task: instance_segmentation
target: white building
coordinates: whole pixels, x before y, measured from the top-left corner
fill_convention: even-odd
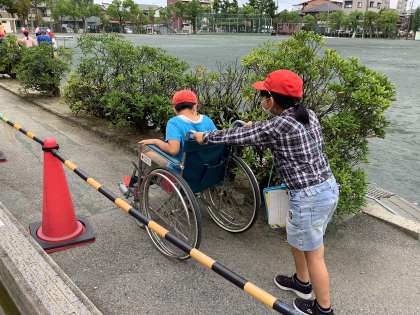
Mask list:
[[[0,23],[3,25],[6,32],[7,33],[16,33],[16,18],[12,17],[9,13],[1,9],[0,10]]]

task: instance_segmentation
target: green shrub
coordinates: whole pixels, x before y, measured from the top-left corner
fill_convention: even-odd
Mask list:
[[[16,78],[16,69],[22,58],[23,50],[26,48],[18,45],[16,36],[12,35],[8,35],[3,41],[0,45],[0,73],[4,74],[8,74],[11,78]]]
[[[223,128],[228,127],[234,121],[242,118],[256,105],[244,102],[243,93],[244,88],[248,85],[248,76],[249,72],[246,68],[242,67],[237,63],[232,64],[219,65],[217,71],[210,71],[201,66],[194,69],[189,78],[189,88],[197,92],[201,106],[199,111],[210,116],[219,128]]]
[[[332,169],[341,187],[340,200],[337,214],[356,213],[363,205],[367,182],[365,173],[360,167],[360,163],[367,161],[368,145],[368,137],[385,137],[385,128],[388,124],[384,115],[385,110],[390,106],[395,96],[395,89],[386,76],[369,69],[361,64],[354,58],[342,58],[336,51],[326,48],[322,37],[310,32],[300,32],[287,40],[274,43],[269,41],[261,47],[253,50],[250,54],[243,58],[243,65],[254,73],[250,77],[251,81],[263,78],[269,72],[279,69],[290,69],[300,74],[304,81],[304,91],[303,104],[316,112],[324,129],[325,151]],[[263,161],[258,161],[257,169],[262,169],[266,167]],[[248,87],[247,94],[253,94]]]
[[[161,49],[146,46],[136,47],[129,41],[115,34],[107,34],[98,36],[86,35],[79,38],[78,46],[81,50],[82,57],[79,66],[71,75],[65,90],[65,97],[72,111],[76,113],[83,111],[90,114],[108,119],[119,125],[131,125],[141,130],[158,127],[164,128],[171,112],[171,98],[175,91],[184,86],[186,77],[185,72],[188,68],[187,64],[174,57],[168,55]]]
[[[25,49],[20,63],[17,68],[17,78],[22,84],[25,90],[35,90],[47,95],[56,96],[60,96],[60,82],[62,79],[69,66],[70,52],[64,49],[60,49],[55,53],[53,53],[52,45],[42,44],[43,45],[33,47],[29,49]]]

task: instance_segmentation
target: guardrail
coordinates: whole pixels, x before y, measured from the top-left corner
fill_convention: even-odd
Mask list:
[[[192,247],[175,236],[165,228],[154,221],[149,219],[124,200],[115,196],[115,195],[100,183],[83,171],[74,163],[70,160],[64,158],[59,152],[59,148],[49,150],[52,154],[66,166],[87,183],[125,212],[147,226],[161,237],[164,238],[180,249],[191,256],[191,257],[202,265],[210,269],[241,289],[256,299],[270,308],[282,314],[289,315],[298,315],[299,313],[288,305],[264,290],[252,283],[214,259],[197,249]],[[20,132],[31,139],[42,145],[45,143],[33,133],[22,128],[21,124],[13,122],[8,119],[0,112],[0,119]]]

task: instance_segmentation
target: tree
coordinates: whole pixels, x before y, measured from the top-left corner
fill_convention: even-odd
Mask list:
[[[142,26],[149,23],[151,18],[151,17],[146,15],[143,11],[139,9],[140,10],[136,10],[132,13],[131,20],[137,27],[139,31],[140,30]],[[152,17],[154,20],[154,11]]]
[[[399,15],[396,11],[392,10],[381,10],[379,13],[377,20],[378,29],[386,36],[389,37],[393,37],[396,35],[397,29],[397,22],[398,24],[400,18]]]
[[[214,0],[212,6],[212,13],[217,14],[221,12],[221,7],[222,5],[221,0]]]
[[[166,23],[170,21],[171,15],[171,11],[169,7],[164,7],[166,8],[161,8],[159,12],[159,23],[165,22]]]
[[[222,0],[222,1],[220,4],[220,13],[227,14],[237,14],[239,10],[238,3],[238,1],[236,0]]]
[[[257,11],[251,5],[247,4],[246,4],[241,7],[240,7],[238,12],[241,14],[252,16],[257,15]]]
[[[198,0],[193,0],[190,2],[186,2],[186,3],[179,1],[172,5],[171,8],[177,17],[182,19],[183,20],[189,20],[193,27],[193,32],[196,33],[197,17],[208,10],[208,8],[203,7]]]
[[[341,29],[343,23],[344,17],[344,13],[341,11],[335,11],[330,14],[328,18],[328,25],[332,30],[337,31]]]
[[[409,28],[408,27],[409,31],[411,31],[415,32],[419,31],[420,27],[420,7],[418,7],[415,12],[414,14],[410,15]]]
[[[277,14],[275,18],[276,23],[300,23],[302,19],[302,18],[297,11],[292,11],[290,12],[286,10],[284,10]]]
[[[356,32],[360,25],[363,18],[363,13],[359,11],[353,11],[355,12],[351,12],[348,16],[348,26],[353,33]]]
[[[317,22],[316,18],[312,15],[308,15],[310,14],[303,16],[303,22],[304,24],[303,29],[307,31],[314,31],[316,27],[317,23]]]
[[[82,19],[84,30],[85,33],[87,29],[87,18],[94,16],[95,16],[99,17],[101,13],[101,7],[93,2],[93,0],[75,0],[74,3],[76,7],[77,13],[78,16]]]
[[[119,27],[119,31],[122,32],[124,24],[128,21],[132,21],[136,19],[139,15],[139,7],[135,4],[133,0],[113,0],[107,9],[107,14],[113,19],[118,20]]]
[[[274,18],[275,16],[275,11],[277,10],[277,6],[276,6],[274,1],[272,0],[249,0],[249,5],[255,9],[255,11],[262,15],[263,14],[269,15],[270,17]]]
[[[369,33],[371,38],[372,38],[373,33],[377,23],[378,15],[376,12],[371,11],[367,11],[364,16],[364,21],[363,25],[364,33],[367,32]]]

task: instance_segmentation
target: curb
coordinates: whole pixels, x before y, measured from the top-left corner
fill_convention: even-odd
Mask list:
[[[4,205],[0,201],[0,233],[2,236],[0,239],[0,279],[7,290],[9,295],[22,315],[33,314],[58,315],[59,314],[87,314],[99,315],[103,314],[97,308],[71,280],[64,272],[42,249],[28,234],[15,218]]]
[[[122,128],[112,130],[109,126],[109,122],[99,118],[94,118],[90,116],[87,118],[81,116],[75,117],[75,115],[69,111],[67,105],[62,104],[67,110],[63,110],[61,111],[57,110],[57,103],[48,104],[36,99],[30,99],[26,97],[19,92],[19,88],[12,87],[4,80],[0,80],[0,87],[30,103],[41,108],[46,111],[70,122],[94,133],[102,138],[122,146],[132,153],[137,154],[137,150],[138,146],[137,143],[140,139],[154,135],[146,133],[142,135],[136,134],[134,131],[127,128]]]
[[[362,212],[399,228],[409,235],[418,240],[420,240],[420,223],[403,217],[401,216],[392,214],[381,206],[377,204],[369,202],[362,210]]]

